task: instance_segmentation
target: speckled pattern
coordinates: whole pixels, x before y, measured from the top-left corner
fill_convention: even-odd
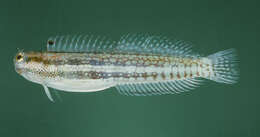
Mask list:
[[[118,82],[130,82],[137,83],[135,82],[163,81],[176,80],[181,79],[198,77],[202,76],[206,77],[211,75],[211,65],[213,64],[203,62],[202,59],[185,58],[176,56],[143,55],[139,54],[106,54],[84,53],[39,53],[34,52],[26,54],[28,55],[27,62],[36,64],[33,72],[38,74],[46,79],[90,79],[96,79],[111,80]]]

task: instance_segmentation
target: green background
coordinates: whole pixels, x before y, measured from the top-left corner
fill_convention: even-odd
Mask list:
[[[260,48],[259,35],[260,17],[259,2],[250,0],[245,1],[233,0],[177,0],[165,1],[161,0],[153,1],[135,1],[131,0],[125,1],[119,1],[105,0],[101,1],[75,0],[12,0],[6,1],[0,0],[0,48],[1,53],[0,82],[1,86],[0,103],[0,137],[7,137],[139,137],[256,137],[260,137],[259,98],[260,94],[259,85],[259,52]],[[239,54],[241,75],[238,84],[228,85],[211,82],[206,82],[204,86],[196,89],[192,92],[176,95],[171,95],[147,97],[129,97],[119,95],[114,88],[95,93],[76,93],[60,92],[63,102],[52,103],[47,99],[42,86],[27,81],[14,71],[13,58],[18,48],[26,51],[43,49],[49,36],[57,35],[91,33],[103,34],[116,37],[129,32],[147,32],[163,34],[170,36],[174,36],[193,43],[200,52],[206,55],[229,48],[236,48]]]

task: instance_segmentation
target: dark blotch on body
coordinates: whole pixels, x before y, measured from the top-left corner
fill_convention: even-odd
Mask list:
[[[54,43],[54,41],[53,40],[49,40],[48,43],[49,45],[53,45]]]

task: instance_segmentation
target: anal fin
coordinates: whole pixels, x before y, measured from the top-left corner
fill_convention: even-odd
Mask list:
[[[192,90],[197,87],[202,83],[202,81],[196,78],[190,78],[188,79],[178,80],[174,81],[160,82],[151,83],[147,83],[123,84],[117,85],[116,87],[120,94],[130,96],[150,96],[155,95],[172,94],[176,94],[189,91]]]

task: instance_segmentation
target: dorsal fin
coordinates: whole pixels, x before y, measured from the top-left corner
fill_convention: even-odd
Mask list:
[[[104,36],[86,35],[68,35],[66,36],[62,36],[50,37],[47,42],[47,51],[52,52],[112,52],[113,50],[114,45],[115,47],[116,42]]]
[[[190,43],[172,38],[169,38],[165,36],[160,35],[142,34],[126,34],[128,35],[123,35],[120,39],[117,45],[116,49],[118,52],[129,53],[134,53],[153,54],[168,55],[185,56],[189,56],[193,57],[200,56],[197,54],[192,53],[192,47]]]
[[[171,39],[165,36],[146,34],[128,34],[122,36],[117,42],[104,36],[86,35],[79,35],[69,36],[71,35],[63,36],[58,36],[49,38],[47,44],[47,51],[52,52],[87,52],[118,53],[142,54],[154,54],[165,55],[165,56],[169,55],[173,55],[185,57],[196,57],[199,55],[192,53],[192,45],[184,41],[175,39]]]

